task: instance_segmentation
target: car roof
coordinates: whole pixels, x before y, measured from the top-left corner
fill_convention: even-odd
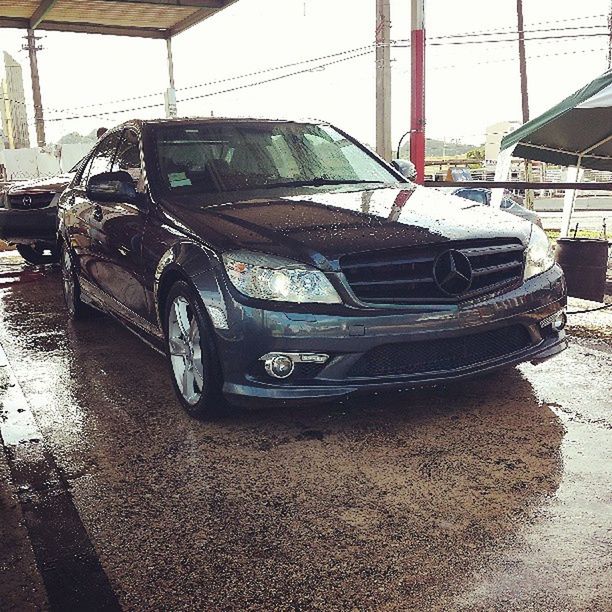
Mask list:
[[[181,125],[193,125],[205,123],[243,123],[250,124],[290,123],[309,124],[317,124],[330,125],[326,122],[321,120],[311,118],[299,119],[292,119],[244,117],[172,117],[174,118],[134,119],[128,120],[119,125],[109,129],[109,133],[121,127],[132,125],[146,126],[151,125],[170,125],[174,124]]]

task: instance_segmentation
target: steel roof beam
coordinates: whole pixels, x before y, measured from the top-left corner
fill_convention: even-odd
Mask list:
[[[223,0],[106,0],[121,3],[148,4],[167,6],[190,8],[221,9],[228,3]]]
[[[162,29],[115,26],[81,23],[44,21],[38,26],[37,30],[54,31],[61,31],[81,33],[101,34],[121,36],[162,39],[168,38],[169,30]],[[0,28],[29,29],[30,19],[0,17]]]
[[[41,1],[37,8],[34,12],[30,19],[29,24],[30,29],[36,29],[38,26],[44,19],[47,14],[51,9],[56,4],[57,0],[41,0]]]
[[[0,27],[4,28],[27,29],[29,28],[29,21],[28,19],[13,17],[4,17],[0,16]]]
[[[209,16],[210,7],[208,8],[202,8],[176,24],[169,31],[169,37],[174,36],[186,30]],[[218,4],[215,9],[220,10],[225,8],[237,1],[238,0],[215,0]]]
[[[96,24],[65,22],[58,22],[44,21],[38,29],[56,31],[65,31],[81,33],[101,34],[122,36],[163,39],[167,38],[168,34],[168,30],[151,28],[143,28],[127,26],[112,26]]]

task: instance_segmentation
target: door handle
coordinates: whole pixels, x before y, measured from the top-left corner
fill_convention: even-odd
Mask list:
[[[102,221],[103,216],[103,212],[101,207],[99,205],[95,205],[94,207],[93,216],[94,220],[98,221]]]

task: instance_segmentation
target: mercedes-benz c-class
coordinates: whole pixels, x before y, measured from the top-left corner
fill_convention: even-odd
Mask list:
[[[464,378],[529,361],[542,361],[565,349],[565,282],[542,229],[502,211],[486,209],[470,201],[412,184],[398,170],[342,131],[324,122],[210,118],[127,122],[104,134],[60,198],[58,233],[65,298],[72,317],[82,317],[92,305],[114,316],[167,357],[171,378],[179,400],[191,415],[202,417],[227,402],[238,404],[321,401],[361,392],[429,385]],[[142,376],[135,376],[135,384],[147,385]]]

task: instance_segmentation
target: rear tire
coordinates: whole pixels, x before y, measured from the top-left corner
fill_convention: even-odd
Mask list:
[[[172,383],[177,397],[188,414],[199,419],[205,419],[225,413],[228,407],[222,393],[222,376],[210,327],[204,307],[195,290],[185,281],[177,281],[170,289],[165,303],[164,326],[166,341],[166,351]]]
[[[61,249],[61,254],[60,258],[64,299],[70,316],[74,320],[80,320],[86,318],[91,313],[91,309],[81,300],[81,292],[79,280],[73,263],[73,259],[68,248],[64,244]]]
[[[32,246],[20,244],[15,247],[23,259],[27,262],[34,265],[39,265],[56,263],[60,260],[58,250],[54,248],[49,248],[42,245],[36,244]]]

